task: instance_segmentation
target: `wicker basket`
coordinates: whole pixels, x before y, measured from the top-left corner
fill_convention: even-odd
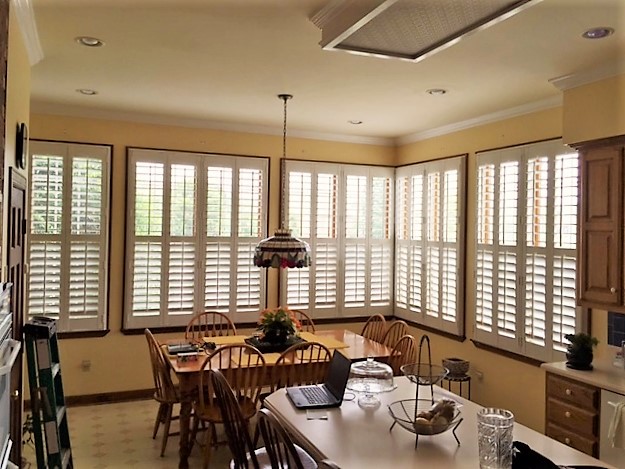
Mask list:
[[[442,365],[449,370],[449,377],[458,377],[465,376],[469,370],[470,362],[459,358],[452,357],[450,358],[444,358],[442,361]]]

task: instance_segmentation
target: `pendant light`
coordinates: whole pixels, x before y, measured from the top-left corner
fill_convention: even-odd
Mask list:
[[[299,268],[311,266],[310,246],[305,242],[297,238],[292,236],[291,230],[283,227],[275,232],[274,236],[262,240],[255,248],[254,261],[255,266],[267,268]],[[287,106],[287,103],[293,96],[289,94],[279,94],[278,98],[282,100],[284,109],[282,157],[286,159]],[[281,208],[281,222],[284,223],[284,201],[282,201]],[[284,187],[281,195],[284,197]]]

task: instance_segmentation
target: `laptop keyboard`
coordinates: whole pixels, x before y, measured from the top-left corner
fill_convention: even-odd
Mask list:
[[[302,394],[305,396],[309,403],[314,404],[319,404],[327,402],[327,394],[319,387],[315,386],[313,387],[306,387],[301,389]]]

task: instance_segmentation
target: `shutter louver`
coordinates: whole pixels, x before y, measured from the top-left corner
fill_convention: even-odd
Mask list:
[[[316,274],[315,279],[315,305],[319,307],[335,307],[337,304],[337,280],[338,282],[337,269],[338,260],[337,253],[337,248],[335,244],[325,243],[317,243],[315,247],[315,270]]]
[[[101,230],[101,226],[103,175],[103,161],[85,158],[74,158],[72,165],[72,191],[71,230],[72,234],[100,235]]]
[[[232,182],[233,184],[232,168],[222,167],[209,167],[207,170],[207,188],[206,205],[207,237],[230,237],[232,233]]]
[[[408,253],[409,247],[408,245],[398,245],[396,249],[395,258],[396,285],[395,292],[395,302],[399,307],[408,308],[408,302],[409,276],[408,267],[409,257]]]
[[[53,234],[60,235],[62,228],[63,196],[63,157],[34,155],[32,159],[31,205],[31,234]]]
[[[221,311],[228,311],[230,300],[230,281],[231,275],[229,266],[231,265],[231,244],[224,242],[209,242],[206,246],[206,264],[204,292],[204,305],[206,310]],[[223,267],[228,265],[228,269]]]
[[[454,248],[443,248],[442,273],[441,312],[443,320],[453,322],[457,320],[457,298],[458,294],[457,285],[457,275],[458,269],[457,250]]]
[[[310,280],[310,267],[303,268],[289,269],[287,272],[288,277],[287,288],[287,297],[289,306],[299,309],[307,309],[309,304]]]
[[[296,237],[310,238],[311,234],[312,208],[312,185],[311,187],[312,176],[310,173],[298,172],[289,172],[288,177],[289,190],[288,226]],[[332,206],[328,204],[325,198],[325,203],[321,206],[326,208],[324,215],[320,218],[327,220],[330,212],[326,209]],[[327,225],[323,225],[327,232]],[[288,304],[292,304],[290,300]]]
[[[412,245],[410,248],[410,269],[409,306],[411,310],[421,312],[424,310],[423,305],[424,305],[422,291],[426,287],[423,279],[428,277],[424,270],[423,251],[422,245]]]
[[[185,313],[192,313],[194,304],[195,264],[196,264],[195,253],[195,246],[193,242],[172,242],[169,247],[168,280],[168,310],[169,314]]]
[[[517,259],[516,252],[504,251],[500,251],[498,255],[497,270],[497,320],[498,334],[507,337],[514,338],[516,333],[517,305]]]
[[[390,304],[390,288],[391,268],[390,261],[391,257],[390,246],[373,245],[371,249],[371,257],[370,290],[371,306],[382,306]]]
[[[134,234],[137,236],[158,236],[162,235],[163,211],[164,179],[164,165],[159,163],[153,163],[137,162],[135,169],[135,185],[134,189],[135,199],[135,230]]]
[[[97,242],[72,242],[70,253],[69,298],[69,313],[70,319],[78,317],[86,317],[97,318],[100,308],[99,303],[101,294],[100,275],[100,244]]]
[[[59,319],[60,309],[61,267],[61,244],[58,242],[39,242],[31,241],[30,248],[29,296],[28,300],[29,316],[43,315]]]
[[[563,255],[554,257],[554,265],[553,306],[552,320],[553,324],[553,330],[552,337],[554,349],[563,352],[567,349],[569,342],[565,339],[565,335],[576,333],[577,318],[577,310],[575,294],[576,280],[576,259],[574,255]]]
[[[169,220],[170,220],[170,235],[192,237],[195,232],[195,208],[196,186],[195,168],[190,165],[183,165],[173,164],[171,168],[170,176],[171,180]]]
[[[478,251],[477,256],[476,282],[478,286],[476,289],[477,298],[476,299],[476,327],[487,332],[492,332],[494,323],[494,257],[492,251],[482,249]]]
[[[525,297],[525,338],[530,342],[541,346],[545,346],[546,330],[547,300],[547,294],[546,290],[547,282],[547,260],[545,255],[528,253],[526,256]]]
[[[366,250],[364,244],[348,244],[345,248],[345,258],[344,263],[345,269],[344,298],[344,303],[346,307],[361,307],[365,305],[365,294]]]
[[[156,316],[160,314],[160,310],[162,275],[162,243],[158,242],[136,242],[135,246],[133,264],[133,289],[132,302],[133,314],[139,316]]]
[[[249,168],[239,168],[238,195],[238,203],[239,207],[238,214],[238,233],[239,237],[259,237],[262,232],[262,225],[261,210],[263,201],[262,196],[263,175],[261,170]],[[252,265],[253,253],[253,249],[249,259],[250,266]]]
[[[427,252],[427,257],[426,270],[427,274],[426,293],[426,314],[430,316],[437,317],[439,316],[440,306],[439,287],[440,289],[440,272],[441,268],[440,261],[440,250],[436,247],[428,247]]]
[[[249,243],[240,243],[237,245],[236,286],[236,300],[237,310],[244,312],[255,311],[260,311],[260,272],[262,271],[253,265],[252,260],[255,244]]]

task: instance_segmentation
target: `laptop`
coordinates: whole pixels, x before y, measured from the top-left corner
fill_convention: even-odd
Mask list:
[[[350,372],[351,361],[341,353],[335,350],[330,363],[327,377],[323,384],[287,387],[286,390],[288,396],[297,409],[310,409],[339,407],[342,402]]]

